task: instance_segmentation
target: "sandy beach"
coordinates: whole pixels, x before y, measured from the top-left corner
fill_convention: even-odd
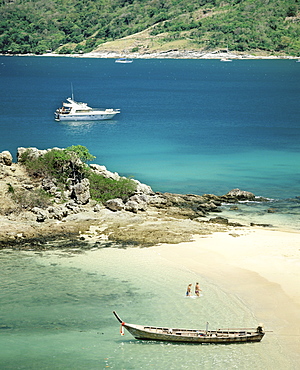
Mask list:
[[[216,232],[209,235],[194,235],[193,241],[174,244],[162,244],[148,248],[109,249],[95,250],[75,258],[79,264],[93,271],[101,271],[105,268],[125,276],[133,274],[136,268],[135,277],[140,277],[140,268],[147,276],[147,269],[154,270],[156,289],[164,289],[164,285],[173,291],[170,281],[164,280],[163,271],[170,266],[184,279],[190,276],[200,277],[200,284],[206,297],[209,289],[201,279],[206,279],[225,295],[233,297],[240,301],[267,330],[271,331],[268,335],[275,336],[285,352],[300,358],[300,234],[291,232],[257,228],[233,228],[224,232]],[[142,288],[148,290],[147,282]],[[184,285],[190,281],[183,281]],[[156,272],[156,266],[160,266]]]
[[[223,233],[215,233],[209,236],[195,236],[195,242],[172,245],[163,245],[153,248],[163,258],[209,278],[215,282],[221,289],[238,296],[264,324],[266,329],[274,331],[269,335],[276,335],[283,345],[296,356],[300,356],[300,235],[296,233],[258,229],[246,229]]]

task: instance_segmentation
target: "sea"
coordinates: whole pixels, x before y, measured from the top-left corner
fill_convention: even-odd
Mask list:
[[[37,56],[0,56],[0,151],[9,150],[16,161],[17,147],[35,147],[42,149],[83,145],[97,158],[92,162],[104,165],[111,171],[136,179],[151,186],[154,191],[190,194],[211,194],[222,195],[235,188],[252,192],[256,195],[268,198],[268,202],[250,202],[241,204],[234,210],[227,204],[222,205],[222,214],[229,219],[268,225],[272,228],[300,232],[300,64],[293,59],[269,60],[234,60],[229,63],[213,60],[138,59],[129,64],[115,63],[114,59]],[[221,346],[200,346],[136,341],[132,338],[119,336],[119,327],[111,312],[115,309],[136,323],[204,327],[209,320],[212,325],[224,326],[256,325],[258,319],[240,299],[225,292],[203,276],[169,265],[161,265],[155,260],[144,261],[130,250],[105,248],[97,269],[81,263],[77,252],[54,256],[38,252],[25,252],[7,249],[0,252],[0,369],[7,369],[199,369],[295,369],[275,338],[256,344]],[[92,107],[119,108],[122,112],[112,120],[95,122],[55,122],[53,113],[73,91],[75,100],[85,102]],[[208,293],[203,300],[187,300],[184,296],[185,284],[196,279],[205,283]]]

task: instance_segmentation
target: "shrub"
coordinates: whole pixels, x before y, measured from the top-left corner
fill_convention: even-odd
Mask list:
[[[92,199],[103,203],[110,199],[120,198],[124,201],[129,197],[134,194],[135,190],[136,190],[136,186],[135,182],[130,179],[124,178],[117,180],[109,179],[97,174],[90,172],[88,176],[90,183],[90,192]]]
[[[47,208],[51,203],[51,197],[48,193],[41,189],[36,189],[32,191],[24,190],[18,190],[14,189],[14,191],[11,195],[12,200],[16,203],[17,207],[18,208],[24,210],[29,210],[35,207],[43,208]]]
[[[95,159],[95,156],[91,155],[86,147],[79,145],[72,146],[62,150],[58,149],[53,149],[44,155],[32,158],[30,150],[25,151],[21,156],[20,162],[24,164],[29,175],[36,178],[55,178],[57,181],[57,186],[63,191],[66,187],[69,179],[73,179],[74,183],[78,182],[84,178],[88,178],[90,182],[90,190],[91,198],[103,203],[109,199],[118,198],[125,200],[135,192],[136,188],[135,182],[130,179],[122,178],[119,180],[108,179],[91,171],[91,169],[84,163]],[[31,203],[25,196],[24,203]],[[17,201],[22,204],[21,198]],[[26,208],[25,204],[21,207]]]
[[[85,147],[81,145],[74,146],[68,147],[65,149],[67,152],[73,152],[77,154],[80,160],[84,162],[88,162],[94,160],[96,157],[90,154],[88,149]]]
[[[96,158],[90,154],[87,148],[79,145],[77,146],[73,146],[63,150],[53,149],[45,154],[36,158],[31,158],[29,150],[23,153],[21,157],[21,161],[25,166],[29,175],[36,178],[45,177],[55,178],[59,185],[63,185],[64,188],[68,178],[80,180],[85,177],[85,164],[81,161],[88,161]]]

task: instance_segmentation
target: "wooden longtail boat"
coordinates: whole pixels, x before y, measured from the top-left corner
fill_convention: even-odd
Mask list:
[[[142,340],[150,340],[174,342],[180,342],[204,344],[207,343],[213,343],[217,344],[222,343],[226,344],[230,343],[253,342],[260,342],[262,339],[265,333],[262,326],[259,326],[255,329],[228,329],[208,330],[208,323],[205,330],[169,328],[164,327],[146,326],[125,323],[118,315],[115,311],[113,311],[114,315],[121,324],[121,334],[124,335],[124,328],[137,339]]]

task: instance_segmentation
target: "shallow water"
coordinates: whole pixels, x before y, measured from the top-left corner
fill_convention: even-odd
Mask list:
[[[205,369],[250,369],[293,368],[293,362],[286,348],[282,348],[281,344],[277,336],[267,334],[261,343],[225,345],[192,345],[137,341],[127,333],[124,337],[119,334],[120,325],[112,314],[113,309],[117,311],[123,320],[134,323],[199,328],[205,328],[207,320],[211,328],[226,327],[255,327],[259,321],[238,297],[223,290],[205,277],[174,265],[162,259],[159,254],[150,250],[132,249],[125,250],[109,248],[80,255],[57,252],[38,253],[28,252],[2,251],[0,263],[1,279],[0,285],[1,349],[1,368],[6,369],[134,369],[154,368],[159,369],[189,369],[201,367]],[[186,284],[199,280],[203,291],[203,296],[197,299],[185,298]]]

